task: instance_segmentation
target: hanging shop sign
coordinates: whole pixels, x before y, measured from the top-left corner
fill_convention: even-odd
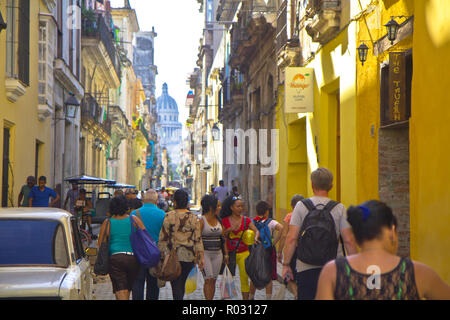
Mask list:
[[[314,68],[288,67],[285,72],[285,113],[305,113],[314,111]]]
[[[406,54],[403,52],[391,52],[389,55],[389,121],[402,121],[406,120]]]

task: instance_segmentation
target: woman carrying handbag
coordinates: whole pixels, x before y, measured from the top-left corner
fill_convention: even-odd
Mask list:
[[[139,269],[139,262],[134,254],[130,239],[131,231],[131,221],[128,212],[128,204],[125,196],[116,197],[111,200],[110,207],[111,219],[108,219],[102,224],[98,241],[99,244],[103,244],[104,237],[109,237],[109,246],[108,273],[111,279],[113,290],[117,300],[129,300],[131,290]],[[134,221],[140,229],[146,229],[139,217],[134,217]]]
[[[172,259],[175,260],[175,253],[181,267],[181,271],[178,277],[174,280],[170,280],[172,289],[173,300],[183,300],[185,292],[185,286],[188,275],[197,263],[199,270],[203,270],[204,264],[204,250],[201,235],[200,223],[196,215],[192,214],[187,208],[189,200],[188,195],[184,190],[180,189],[175,192],[174,196],[175,210],[167,213],[160,233],[158,246],[162,255],[162,263],[158,269],[159,277],[161,280],[161,274],[165,272],[167,268],[173,267],[173,262],[168,261]]]

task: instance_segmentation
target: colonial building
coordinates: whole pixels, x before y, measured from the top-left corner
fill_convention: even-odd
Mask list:
[[[162,95],[157,98],[157,109],[159,129],[158,135],[160,138],[159,142],[162,148],[166,148],[168,157],[170,158],[169,164],[172,174],[173,179],[169,180],[177,180],[177,169],[180,163],[181,158],[182,136],[182,125],[179,121],[179,114],[177,102],[169,95],[168,86],[165,82],[162,88]]]
[[[114,174],[111,178],[119,182],[129,184],[134,184],[135,180],[136,160],[134,156],[136,144],[134,142],[136,135],[133,125],[133,114],[136,118],[136,105],[141,98],[143,92],[138,92],[138,80],[132,64],[134,48],[132,44],[135,33],[139,31],[139,26],[135,10],[131,8],[129,1],[124,1],[124,6],[120,8],[111,8],[112,21],[114,25],[114,33],[116,36],[116,46],[122,67],[121,70],[121,79],[117,106],[115,106],[114,121],[112,121],[112,157],[109,158],[108,164]]]
[[[0,31],[0,160],[0,175],[2,180],[0,184],[0,200],[3,207],[18,206],[17,199],[21,188],[28,176],[39,176],[44,175],[48,177],[48,185],[54,188],[53,173],[51,165],[53,156],[52,147],[52,114],[54,117],[53,88],[46,88],[45,92],[40,90],[41,84],[39,76],[53,78],[53,70],[41,67],[51,66],[54,59],[51,53],[44,56],[40,54],[41,50],[45,50],[44,46],[40,46],[39,35],[43,36],[38,27],[41,20],[45,20],[40,12],[50,14],[55,8],[54,1],[9,0],[0,2],[0,11],[7,25],[6,29]],[[45,60],[40,64],[40,57]]]
[[[45,117],[51,110],[55,110],[52,116],[53,122],[53,137],[52,180],[56,188],[63,198],[71,187],[63,179],[78,175],[80,167],[79,138],[81,130],[81,119],[79,110],[72,116],[68,113],[66,102],[72,94],[80,103],[84,96],[84,89],[81,83],[81,8],[71,0],[63,0],[57,2],[56,6],[49,15],[41,10],[40,19],[40,32],[39,43],[40,51],[39,61],[40,101],[39,108],[41,117]],[[53,93],[53,97],[49,99],[48,95]]]
[[[111,9],[109,5],[109,1],[105,1],[105,7],[96,7],[99,3],[95,2],[95,6],[90,2],[85,3],[82,19],[82,35],[81,39],[82,51],[82,80],[85,90],[85,94],[82,104],[82,131],[80,137],[80,173],[103,178],[111,177],[111,172],[108,171],[107,161],[115,151],[111,142],[111,120],[114,116],[113,106],[119,105],[119,88],[121,84],[121,63],[116,47],[117,36],[113,36],[111,19]]]
[[[448,131],[446,123],[450,116],[446,91],[450,78],[442,73],[441,66],[449,64],[449,44],[448,22],[445,18],[449,5],[441,1],[419,1],[409,0],[387,1],[286,1],[286,40],[276,42],[282,46],[277,52],[279,71],[277,117],[277,127],[280,132],[280,168],[277,178],[277,218],[290,211],[289,198],[295,192],[311,197],[312,192],[309,178],[311,171],[320,166],[330,168],[334,175],[334,186],[330,196],[347,206],[373,199],[384,201],[391,207],[398,220],[399,254],[428,264],[448,282],[450,275],[448,267],[449,255],[448,225],[441,222],[449,220],[449,215],[439,209],[450,204],[448,158],[448,152],[443,147]],[[286,75],[287,67],[306,67],[309,75],[314,75],[311,109],[307,112],[291,112],[292,105],[285,103],[285,92],[292,81]],[[395,25],[397,33],[388,33],[387,25]],[[299,46],[292,42],[298,39]],[[276,29],[284,30],[279,24]]]
[[[158,74],[154,59],[155,43],[155,39],[157,35],[153,27],[152,31],[141,31],[136,33],[134,39],[134,46],[133,65],[136,75],[141,81],[146,99],[144,103],[145,111],[148,115],[144,121],[144,125],[148,133],[150,141],[146,153],[146,157],[142,164],[146,170],[146,179],[149,187],[156,187],[156,184],[159,179],[158,163],[160,163],[158,138],[157,131],[157,113],[155,88],[156,75]]]
[[[259,141],[262,137],[259,133],[264,132],[268,138],[266,148],[270,157],[271,143],[271,130],[275,128],[275,106],[277,71],[275,52],[276,24],[278,5],[276,1],[220,1],[215,17],[218,25],[223,25],[225,33],[220,48],[216,53],[212,68],[209,74],[209,80],[214,86],[213,91],[217,92],[218,98],[212,100],[218,104],[217,110],[218,118],[222,124],[222,145],[223,179],[229,188],[236,186],[248,205],[247,212],[251,216],[255,215],[255,206],[258,200],[264,200],[274,207],[274,199],[275,185],[274,174],[261,174],[261,170],[266,164],[259,158],[261,145]],[[259,147],[255,150],[251,150],[255,145]],[[226,132],[233,132],[229,137]]]

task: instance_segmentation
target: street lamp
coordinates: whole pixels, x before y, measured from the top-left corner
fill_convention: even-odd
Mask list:
[[[76,98],[73,93],[69,93],[69,97],[66,101],[65,103],[66,107],[66,117],[74,119],[76,116],[76,112],[78,107],[80,107],[80,103]]]
[[[364,43],[362,43],[357,49],[358,51],[359,59],[362,63],[363,67],[364,66],[364,62],[368,59],[367,58],[369,47]]]
[[[392,18],[385,26],[387,29],[387,34],[388,38],[391,42],[392,46],[397,37],[397,35],[400,25],[393,19],[395,17],[392,17]]]
[[[4,20],[0,11],[0,34],[1,32],[1,31],[7,28],[7,25]]]
[[[219,141],[220,139],[220,130],[218,126],[217,127],[217,123],[214,123],[214,124],[211,130],[212,132],[213,141]]]

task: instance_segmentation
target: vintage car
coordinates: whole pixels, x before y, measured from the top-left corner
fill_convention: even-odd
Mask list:
[[[76,220],[70,213],[59,209],[47,208],[9,208],[0,210],[0,299],[30,299],[41,300],[54,299],[58,300],[63,299],[73,300],[92,299],[93,283],[90,271],[90,264],[86,253],[82,246]]]

